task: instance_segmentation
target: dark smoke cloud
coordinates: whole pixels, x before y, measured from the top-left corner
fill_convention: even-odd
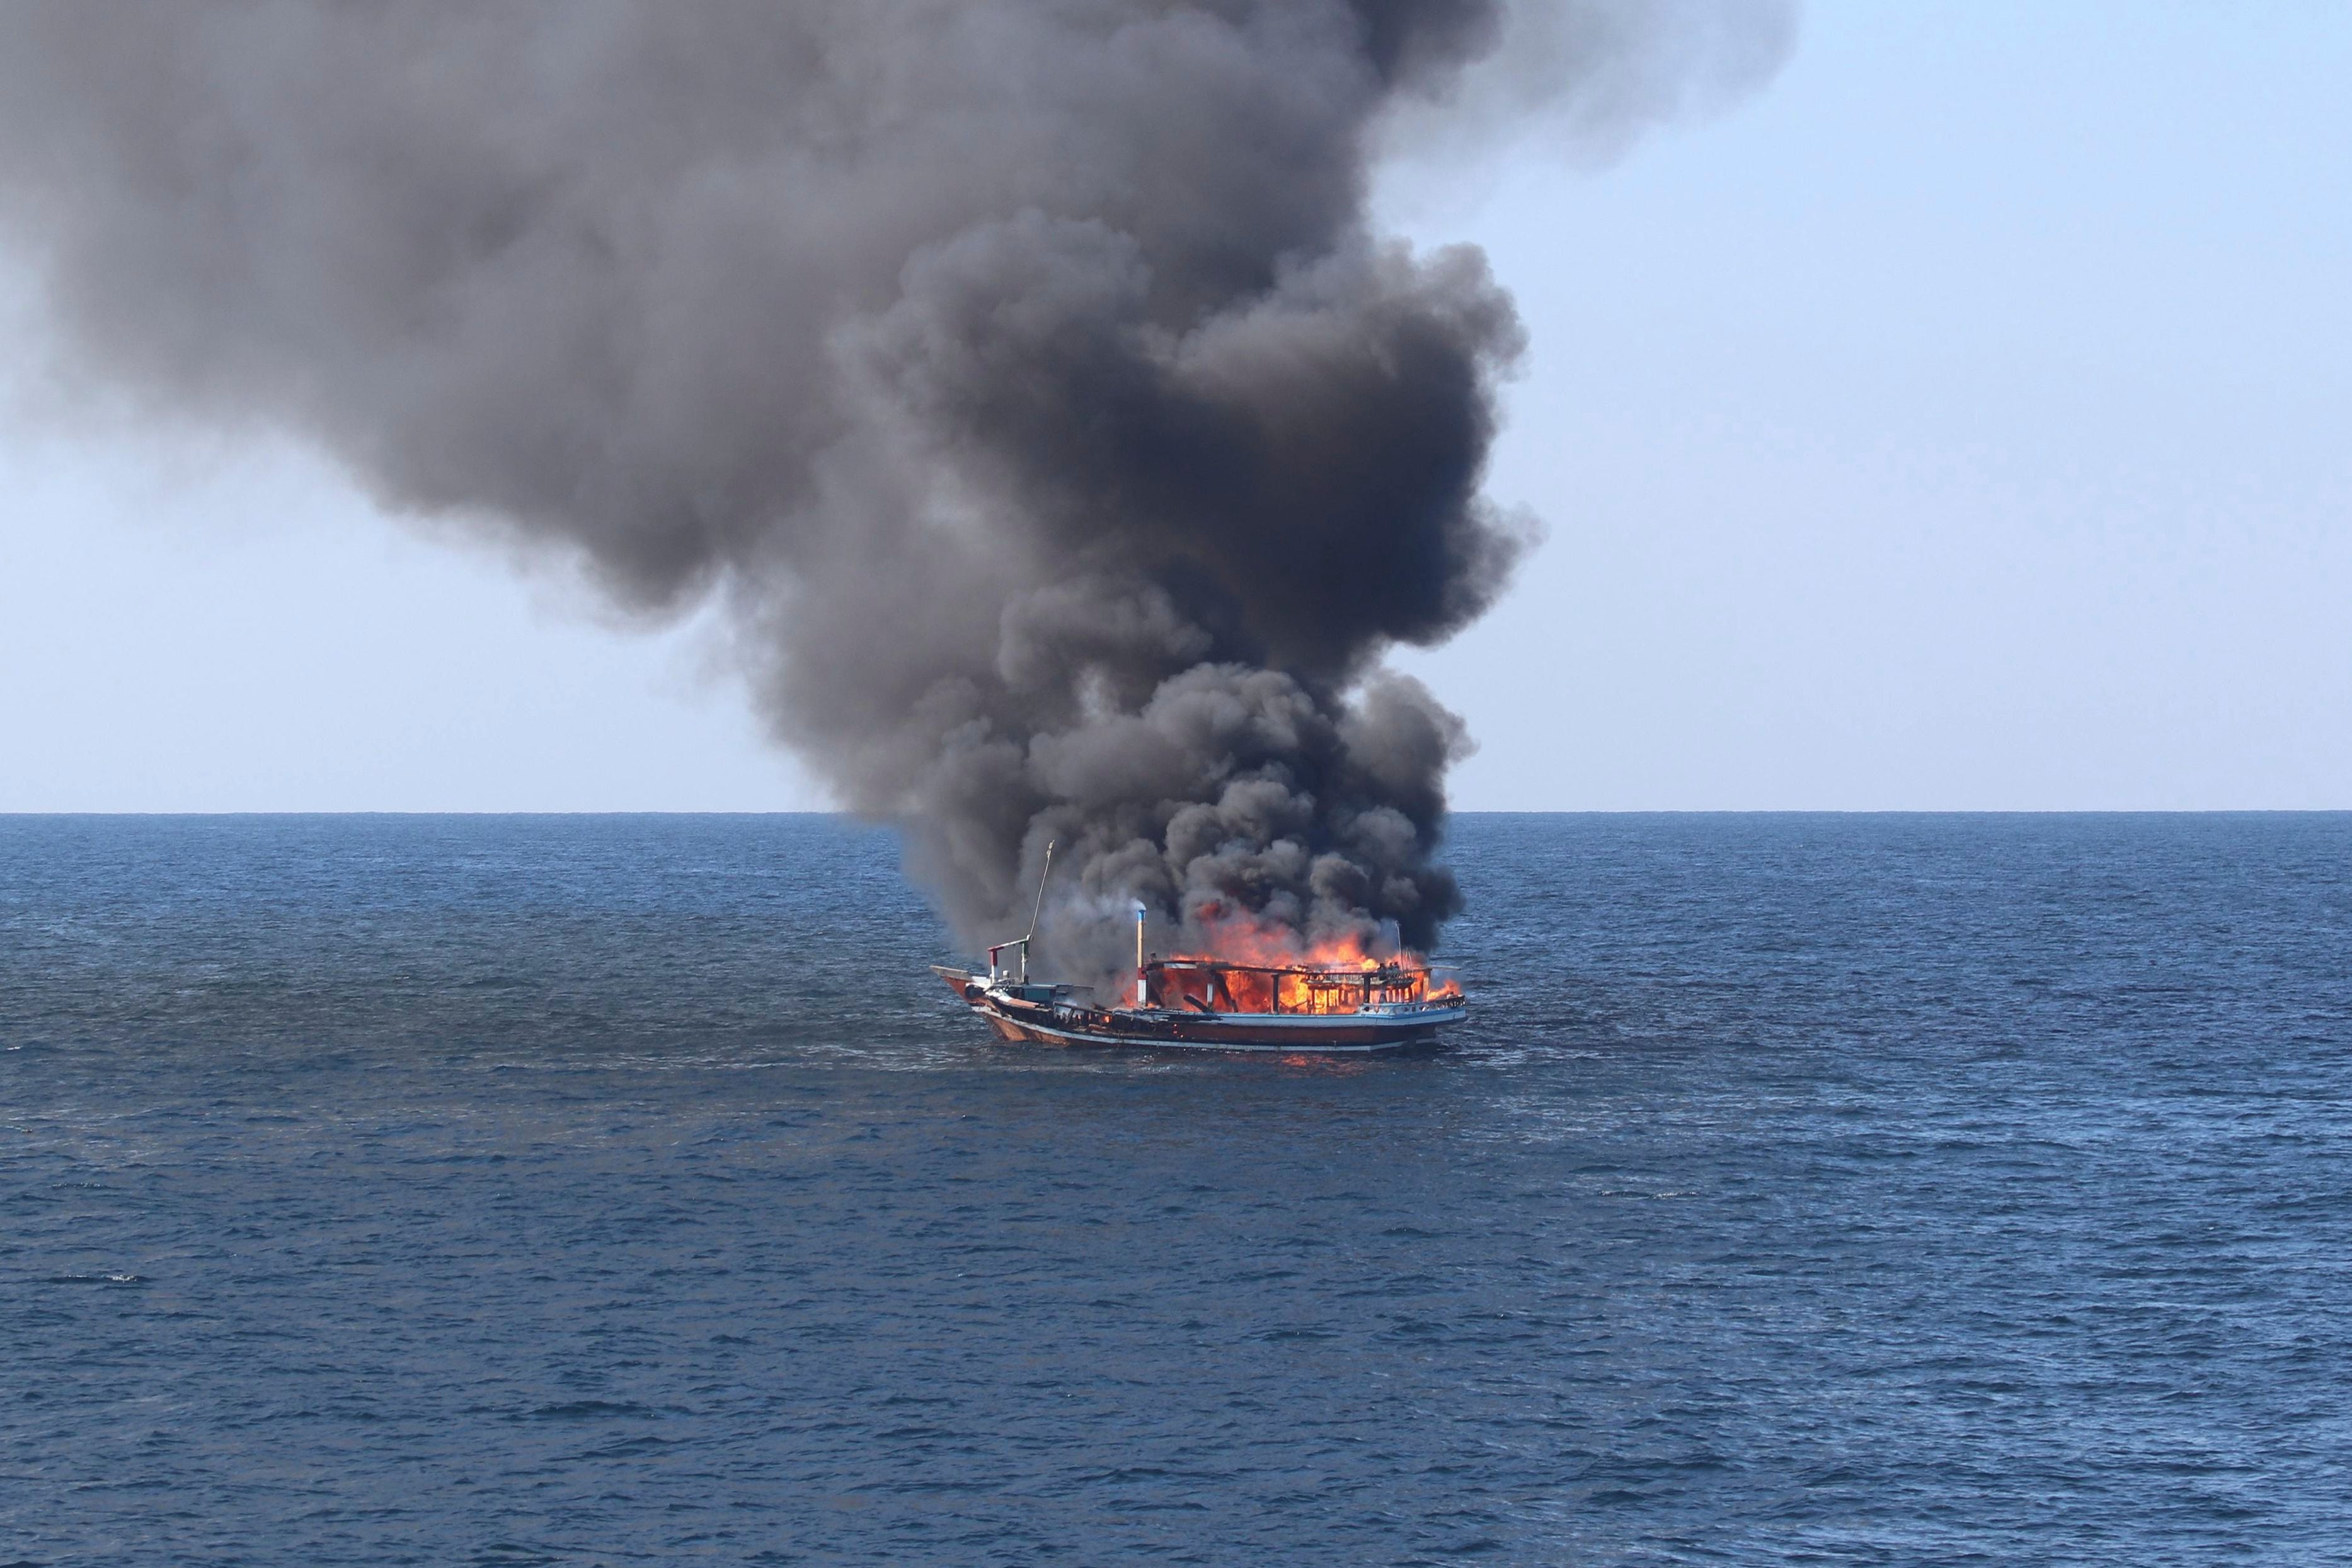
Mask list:
[[[1374,138],[1407,107],[1463,99],[1514,22],[1496,0],[809,0],[795,4],[511,0],[488,5],[263,0],[19,0],[0,11],[0,227],[37,265],[68,368],[173,415],[290,431],[333,453],[383,504],[570,549],[625,604],[658,611],[724,595],[766,716],[855,808],[908,824],[910,862],[970,938],[1016,929],[1045,840],[1062,843],[1064,956],[1076,961],[1087,916],[1139,897],[1177,923],[1244,911],[1299,931],[1431,942],[1459,895],[1433,856],[1462,726],[1417,685],[1380,668],[1390,646],[1442,642],[1500,591],[1520,540],[1479,497],[1498,381],[1522,350],[1513,308],[1472,249],[1418,255],[1370,231],[1365,199]],[[1518,19],[1554,41],[1540,86],[1599,139],[1671,109],[1716,56],[1773,57],[1788,21],[1773,0],[1558,0]],[[1507,77],[1513,102],[1534,97],[1522,59]]]

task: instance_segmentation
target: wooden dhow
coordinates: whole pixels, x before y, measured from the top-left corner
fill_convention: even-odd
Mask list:
[[[1005,1040],[1063,1046],[1105,1046],[1284,1053],[1368,1053],[1432,1044],[1441,1030],[1467,1018],[1465,995],[1450,972],[1406,953],[1382,957],[1308,957],[1293,962],[1240,961],[1207,956],[1152,957],[1145,953],[1145,911],[1138,907],[1134,979],[1117,1001],[1105,1001],[1093,987],[1031,981],[1027,954],[1035,932],[1035,912],[1028,936],[990,948],[986,971],[933,966],[952,991]]]

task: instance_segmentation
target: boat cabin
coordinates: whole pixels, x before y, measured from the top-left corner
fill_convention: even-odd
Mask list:
[[[1447,1000],[1461,993],[1449,970],[1389,962],[1371,967],[1307,965],[1283,967],[1249,965],[1205,958],[1170,958],[1147,962],[1142,970],[1144,1006],[1218,1014],[1346,1015],[1395,1006]]]

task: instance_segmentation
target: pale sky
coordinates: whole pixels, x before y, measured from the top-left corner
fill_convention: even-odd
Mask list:
[[[2348,808],[2352,795],[2352,6],[1882,5],[1810,5],[1791,63],[1764,92],[1715,119],[1659,132],[1607,169],[1580,168],[1532,137],[1469,171],[1401,171],[1385,205],[1417,239],[1479,242],[1519,298],[1534,343],[1528,374],[1513,385],[1491,493],[1542,517],[1550,535],[1501,608],[1447,649],[1403,660],[1468,717],[1483,748],[1455,777],[1465,810]],[[614,625],[560,578],[380,517],[328,467],[272,444],[58,427],[40,400],[21,297],[0,314],[0,363],[19,383],[0,439],[0,810],[801,809],[825,804],[795,765],[763,744],[702,622],[655,632]]]

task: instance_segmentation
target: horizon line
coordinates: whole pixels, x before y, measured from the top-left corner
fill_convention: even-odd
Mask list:
[[[1817,817],[2298,816],[2352,815],[2352,806],[2310,807],[1778,807],[1469,808],[1449,810],[1445,817]],[[801,817],[843,819],[878,827],[895,826],[893,820],[840,809],[676,809],[466,808],[451,809],[364,808],[268,809],[0,809],[0,820],[70,819],[449,818],[575,818]]]

